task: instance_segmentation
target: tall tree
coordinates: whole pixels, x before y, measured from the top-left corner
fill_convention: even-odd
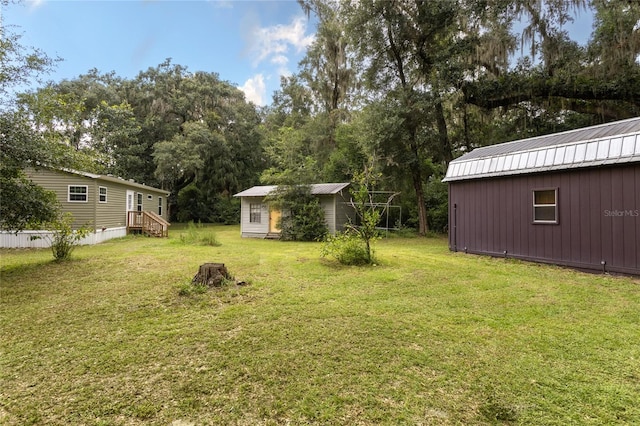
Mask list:
[[[54,194],[32,183],[25,175],[24,169],[30,167],[35,168],[45,166],[66,166],[73,165],[74,156],[64,146],[46,139],[34,126],[30,116],[16,105],[15,89],[29,84],[31,79],[47,73],[56,62],[38,50],[28,48],[20,44],[20,36],[10,32],[8,27],[0,24],[0,100],[0,176],[0,229],[18,231],[30,226],[36,226],[56,218],[58,211]],[[9,2],[2,0],[0,6],[6,6]]]
[[[357,3],[351,14],[350,31],[357,44],[360,61],[365,64],[365,82],[387,114],[396,117],[395,133],[389,134],[390,138],[380,139],[384,157],[395,156],[394,162],[410,173],[418,209],[419,234],[424,235],[427,230],[427,209],[424,196],[424,185],[427,175],[424,165],[427,158],[435,158],[446,163],[452,158],[443,103],[451,88],[451,74],[455,71],[454,66],[460,63],[460,50],[466,49],[466,41],[455,38],[459,32],[458,19],[461,3],[449,0],[425,2],[406,0],[382,1],[368,0]]]
[[[264,147],[267,161],[261,176],[261,181],[268,184],[289,185],[304,183],[309,184],[314,183],[320,171],[315,147],[317,139],[325,136],[321,130],[319,135],[314,131],[314,108],[312,92],[299,75],[294,75],[287,77],[281,77],[281,88],[274,93],[272,105],[267,108],[263,125],[264,136],[265,140]]]
[[[155,175],[165,188],[171,190],[174,196],[189,185],[195,185],[205,201],[212,203],[216,200],[229,203],[232,194],[256,182],[262,167],[262,137],[259,131],[260,117],[254,106],[248,103],[240,90],[219,79],[217,74],[201,72],[190,73],[185,68],[163,64],[156,70],[150,70],[150,74],[161,83],[162,92],[149,109],[147,120],[159,124],[166,138],[154,142],[152,153],[156,167]]]
[[[589,3],[584,0],[561,1],[551,0],[532,2],[525,0],[514,0],[512,20],[519,19],[528,23],[523,32],[522,41],[530,45],[530,56],[515,68],[504,70],[501,74],[485,73],[479,78],[465,81],[462,87],[466,102],[488,109],[512,107],[526,102],[546,108],[550,106],[561,110],[589,114],[600,122],[630,117],[640,113],[640,69],[636,59],[639,52],[638,23],[640,19],[640,5],[636,2],[596,0]],[[595,14],[594,31],[586,49],[571,40],[563,26],[580,10],[589,7]]]
[[[346,23],[341,5],[337,2],[308,1],[301,3],[309,12],[313,11],[319,21],[315,39],[300,63],[301,68],[300,75],[312,93],[316,107],[316,119],[325,129],[324,136],[316,148],[321,165],[325,163],[331,152],[336,146],[335,133],[338,125],[348,119],[350,102],[356,83],[356,73],[353,53],[346,30]]]

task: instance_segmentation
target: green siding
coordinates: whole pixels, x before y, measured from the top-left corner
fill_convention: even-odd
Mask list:
[[[127,190],[143,194],[143,210],[158,213],[158,197],[162,197],[162,217],[167,220],[167,197],[165,191],[130,182],[126,180],[103,176],[97,177],[90,177],[75,173],[45,169],[26,170],[27,176],[35,183],[47,189],[55,192],[64,212],[70,212],[74,218],[74,227],[88,225],[96,229],[122,227],[126,226],[126,194]],[[83,185],[88,187],[87,202],[68,202],[68,185]],[[107,187],[107,203],[99,203],[99,187]],[[147,199],[150,194],[152,199]]]
[[[96,183],[96,193],[100,186],[107,188],[107,203],[101,203],[96,198],[96,229],[104,228],[121,227],[126,226],[126,186],[114,183],[101,181],[98,179]]]
[[[72,214],[74,218],[74,227],[85,225],[93,227],[95,224],[95,211],[94,202],[97,196],[97,187],[94,180],[83,176],[65,173],[61,173],[44,169],[37,170],[27,170],[27,175],[32,181],[48,190],[55,192],[63,212],[68,212]],[[69,185],[87,186],[88,191],[87,196],[87,202],[68,202],[68,189]]]

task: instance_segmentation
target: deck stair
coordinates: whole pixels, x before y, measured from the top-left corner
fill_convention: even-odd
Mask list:
[[[127,214],[127,234],[134,233],[140,233],[154,237],[168,237],[168,228],[171,224],[155,213],[150,211],[129,211]]]

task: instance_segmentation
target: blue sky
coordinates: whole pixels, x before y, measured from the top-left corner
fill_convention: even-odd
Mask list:
[[[104,73],[114,71],[119,77],[134,78],[139,72],[158,65],[168,58],[192,71],[217,72],[220,77],[243,90],[248,99],[259,105],[270,104],[273,91],[279,88],[280,76],[296,72],[298,63],[313,40],[315,29],[295,0],[263,1],[256,0],[168,1],[79,1],[39,0],[10,5],[2,9],[3,25],[15,25],[12,31],[22,34],[22,44],[42,49],[48,56],[63,58],[49,78],[54,81],[74,78],[94,68]]]
[[[295,0],[200,0],[196,1],[130,0],[94,1],[84,0],[32,0],[2,8],[2,25],[16,25],[13,31],[23,34],[22,44],[42,49],[49,57],[59,57],[63,59],[49,78],[54,81],[74,78],[94,68],[104,73],[114,71],[119,77],[134,78],[138,73],[172,58],[173,63],[185,66],[191,71],[217,72],[220,77],[243,90],[247,98],[258,105],[270,104],[273,92],[279,88],[280,76],[296,72],[298,63],[313,40],[316,24],[309,20]],[[591,32],[592,16],[582,10],[574,24],[567,26],[575,40],[585,44]]]

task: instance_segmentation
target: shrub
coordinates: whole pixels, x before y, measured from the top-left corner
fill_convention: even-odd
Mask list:
[[[51,247],[53,255],[55,261],[61,261],[68,260],[70,257],[72,252],[81,240],[90,234],[91,230],[89,228],[85,227],[75,230],[72,227],[73,221],[73,217],[71,213],[66,213],[60,216],[59,216],[57,220],[49,224],[53,231],[53,235],[51,238]]]
[[[319,202],[318,198],[311,194],[311,188],[307,185],[294,185],[290,186],[281,186],[271,198],[271,201],[275,207],[280,209],[283,213],[278,225],[281,231],[280,237],[282,240],[297,241],[322,241],[328,232],[323,209]]]
[[[221,223],[227,225],[231,225],[240,223],[240,199],[221,196],[216,197],[210,202],[212,206],[211,210],[211,214],[209,217],[209,221],[213,223]]]
[[[358,235],[353,232],[346,232],[338,233],[334,236],[329,236],[326,240],[321,253],[322,257],[329,256],[334,258],[343,265],[365,265],[374,263],[375,259],[372,251],[368,249],[365,241]]]
[[[364,258],[362,264],[374,264],[374,259],[372,245],[380,236],[377,227],[381,218],[386,212],[388,206],[398,193],[394,193],[389,196],[386,203],[382,204],[375,202],[375,193],[373,189],[382,175],[374,171],[373,166],[367,167],[366,165],[362,173],[354,173],[354,184],[352,190],[352,197],[350,204],[354,211],[359,224],[350,223],[346,224],[347,229],[351,238],[359,239],[364,250],[363,255]],[[359,251],[355,246],[349,251],[358,252],[358,257],[353,264],[360,264]]]
[[[177,196],[177,213],[176,217],[179,222],[196,221],[208,221],[211,214],[211,209],[208,201],[205,195],[195,183],[191,183],[180,190]]]
[[[425,186],[425,201],[430,208],[429,210],[428,219],[429,230],[438,233],[446,233],[448,229],[448,189],[447,184],[441,181],[442,176],[438,175],[432,175],[428,180]]]

